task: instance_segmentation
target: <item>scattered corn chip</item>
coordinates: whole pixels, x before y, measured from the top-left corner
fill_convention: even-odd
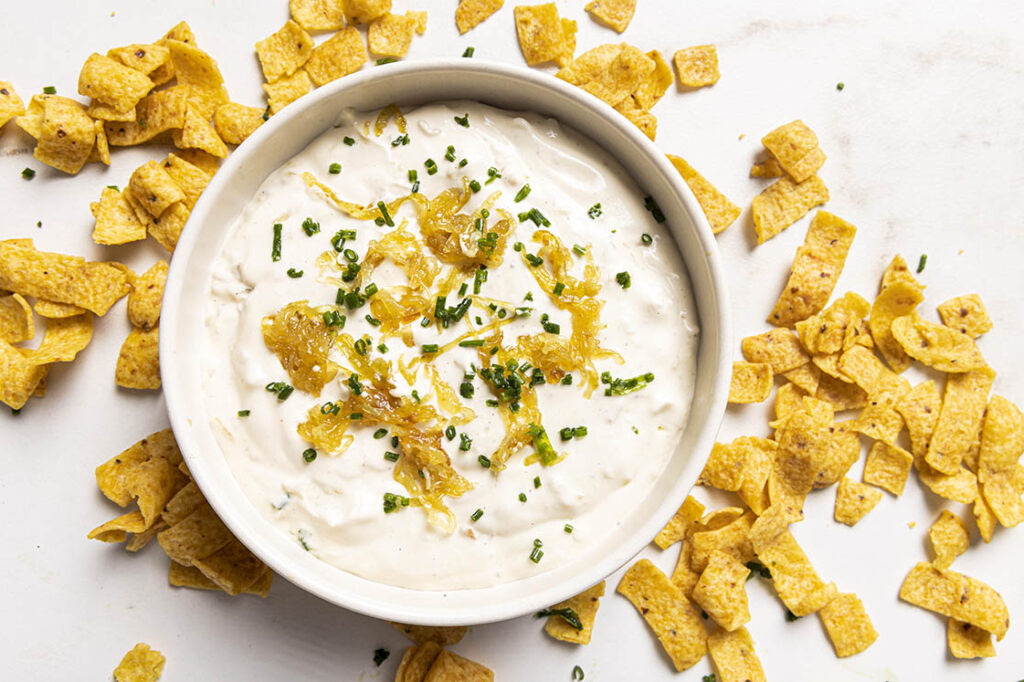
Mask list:
[[[691,88],[698,88],[715,84],[719,80],[720,76],[716,47],[712,44],[707,44],[681,49],[675,52],[674,61],[681,85]]]
[[[952,298],[937,306],[943,324],[972,338],[976,338],[990,331],[993,326],[988,314],[980,298],[976,293]]]
[[[257,42],[255,47],[266,81],[272,83],[285,76],[290,76],[308,60],[313,48],[313,40],[305,30],[294,21],[289,19],[280,29],[266,38]]]
[[[752,214],[758,242],[760,244],[777,235],[808,213],[811,209],[828,201],[829,197],[828,189],[817,175],[813,175],[801,183],[795,183],[787,177],[781,178],[757,195],[752,202]]]
[[[742,473],[742,481],[739,488],[736,492],[742,501],[756,514],[761,514],[769,506],[768,493],[766,486],[773,464],[777,447],[776,442],[765,438],[743,437],[734,440],[728,447],[743,451],[744,466]]]
[[[582,629],[578,630],[561,617],[556,615],[548,616],[545,626],[545,632],[553,638],[563,641],[587,645],[590,641],[594,622],[599,605],[599,601],[605,592],[605,582],[602,581],[582,593],[551,607],[552,611],[569,608],[577,615]]]
[[[690,563],[692,568],[698,572],[703,572],[707,565],[713,552],[717,550],[733,556],[741,563],[745,564],[754,558],[754,553],[748,538],[748,534],[756,518],[752,512],[748,511],[736,510],[741,513],[737,518],[730,520],[719,528],[702,522],[707,530],[699,530],[693,533],[693,548]]]
[[[441,647],[434,642],[428,642],[422,645],[410,647],[404,653],[396,673],[395,682],[423,682],[431,667],[441,652]]]
[[[223,79],[216,62],[210,55],[198,48],[195,44],[177,40],[169,40],[165,43],[168,48],[179,87],[184,85],[188,91],[189,106],[198,109],[202,117],[208,119],[218,106],[229,101],[229,97]]]
[[[221,591],[220,587],[206,576],[197,568],[190,566],[184,566],[173,561],[170,562],[168,581],[171,586],[216,591]],[[262,574],[250,585],[242,590],[241,593],[255,595],[264,598],[268,596],[274,574],[269,568],[265,568]]]
[[[637,0],[593,0],[586,5],[585,10],[596,20],[620,33],[624,32],[631,20],[634,14]]]
[[[654,140],[657,132],[657,118],[647,110],[642,108],[638,105],[635,92],[614,106],[614,108],[644,133],[649,139]]]
[[[86,309],[69,304],[59,303],[55,303],[38,298],[33,308],[36,314],[42,317],[56,319],[75,316],[84,313]]]
[[[149,234],[169,252],[173,251],[188,218],[189,210],[183,201],[172,205],[158,218],[154,218],[148,224]]]
[[[480,664],[457,655],[447,650],[442,650],[435,660],[425,678],[423,682],[493,682],[495,676],[491,670]]]
[[[112,49],[107,52],[107,56],[136,71],[147,77],[154,73],[158,79],[166,75],[173,76],[173,68],[170,64],[170,50],[165,46],[153,44],[133,44],[126,46]],[[155,82],[151,76],[150,81],[153,85],[159,85],[166,81]],[[162,71],[160,67],[170,67]]]
[[[952,605],[959,595],[956,583],[947,577],[947,572],[926,562],[919,562],[908,574],[901,587],[899,594],[900,599],[914,605],[948,617],[952,615]]]
[[[134,108],[138,103],[153,87],[152,81],[145,75],[109,57],[93,53],[86,61],[80,73],[78,83],[78,94],[89,97],[118,111],[124,112]]]
[[[34,319],[31,308],[26,300],[19,294],[15,294],[0,296],[0,341],[14,344],[32,339],[35,335]]]
[[[991,633],[968,623],[951,618],[947,622],[947,641],[950,653],[957,659],[969,659],[995,656]]]
[[[339,30],[345,25],[344,5],[343,0],[290,0],[289,5],[290,15],[300,26],[308,31]]]
[[[903,419],[894,407],[896,399],[893,394],[884,393],[869,398],[869,402],[852,425],[853,430],[875,440],[894,445],[903,427]]]
[[[773,384],[773,377],[771,366],[766,363],[734,362],[729,395],[729,403],[748,403],[763,402],[769,397]]]
[[[837,489],[834,516],[836,521],[853,527],[869,512],[873,509],[882,498],[882,492],[871,486],[843,477],[839,482]]]
[[[846,259],[857,229],[851,224],[826,211],[818,211],[811,223],[803,246],[798,249],[794,260],[790,277],[768,319],[774,325],[788,327],[821,311],[827,302],[843,269]],[[790,182],[786,178],[775,184]],[[813,182],[815,177],[804,182]],[[755,209],[755,224],[757,220],[757,213]],[[759,235],[759,242],[765,241]]]
[[[734,222],[739,216],[741,212],[740,208],[729,200],[682,158],[668,154],[669,159],[683,178],[694,194],[711,227],[713,233],[718,234]]]
[[[313,83],[305,70],[299,69],[291,76],[280,79],[274,83],[264,83],[262,87],[266,94],[271,113],[276,114],[287,105],[313,89]]]
[[[180,128],[184,125],[190,90],[188,86],[177,86],[167,89],[153,92],[142,99],[137,107],[135,120],[125,122],[111,121],[105,122],[105,130],[108,142],[111,146],[131,146],[146,142],[167,131]]]
[[[572,61],[575,44],[575,22],[572,22],[571,30],[567,31],[568,27],[560,17],[554,2],[532,6],[521,5],[514,8],[515,21],[520,47],[527,64],[531,66],[552,61],[563,67]]]
[[[147,332],[134,327],[120,349],[115,374],[115,382],[121,387],[136,389],[159,389],[161,385],[158,353],[159,343],[159,328],[154,328]]]
[[[965,372],[985,367],[986,363],[974,341],[966,335],[945,326],[932,323],[922,319],[914,314],[893,319],[891,329],[893,336],[907,355],[942,372]]]
[[[69,98],[53,95],[34,95],[31,100],[26,113],[16,119],[16,124],[38,140],[33,156],[38,160],[66,173],[76,174],[90,157],[95,143],[96,133],[93,121],[88,115],[83,105]]]
[[[855,345],[840,356],[838,365],[840,372],[859,386],[869,395],[876,395],[884,393],[892,393],[901,396],[910,391],[910,385],[908,381],[890,370],[875,356],[873,352],[863,346]]]
[[[930,441],[925,460],[936,471],[951,476],[956,475],[960,470],[961,461],[980,449],[980,436],[987,397],[995,378],[995,372],[987,366],[973,371],[948,375],[943,401],[933,435]]]
[[[966,525],[958,516],[947,510],[943,510],[929,529],[928,536],[935,557],[932,562],[935,567],[941,569],[949,568],[955,558],[966,552],[969,547],[969,535]]]
[[[897,410],[903,418],[911,439],[911,451],[916,460],[923,459],[927,451],[940,412],[941,400],[934,381],[926,381],[914,387],[900,397],[895,406]]]
[[[657,637],[662,646],[671,659],[677,671],[689,669],[703,657],[707,649],[707,634],[698,612],[686,597],[656,566],[646,559],[641,559],[627,570],[617,588],[640,612]]]
[[[745,586],[750,570],[734,557],[716,549],[711,554],[707,565],[693,589],[692,595],[693,601],[707,613],[719,626],[728,631],[735,631],[750,620],[750,616]]]
[[[15,90],[12,83],[5,81],[0,81],[0,129],[12,118],[25,114],[25,109],[24,104]]]
[[[770,365],[774,374],[780,374],[798,368],[809,362],[810,359],[802,347],[797,336],[787,329],[776,329],[758,335],[744,338],[741,344],[741,349],[744,356],[748,361],[758,363],[766,363]]]
[[[122,543],[127,539],[129,534],[137,534],[146,531],[146,521],[139,510],[134,510],[115,518],[95,528],[87,535],[87,539],[93,539],[107,543]]]
[[[378,18],[391,10],[392,6],[392,0],[342,0],[345,10],[345,14],[349,24],[367,24]]]
[[[747,452],[743,447],[736,447],[732,444],[715,443],[711,453],[698,481],[698,485],[704,485],[727,491],[737,491],[743,483]]]
[[[858,344],[848,345],[848,340],[858,332],[863,320],[870,312],[870,304],[862,297],[852,292],[847,292],[844,296],[838,299],[822,311],[796,323],[795,328],[805,349],[813,355],[837,353],[854,347]]]
[[[358,30],[351,26],[339,31],[326,41],[315,47],[304,69],[308,74],[307,83],[311,80],[317,87],[359,70],[368,59],[366,47]],[[308,87],[286,101],[288,103],[308,91]],[[274,100],[271,96],[271,109],[275,114],[284,104],[275,108]]]
[[[203,169],[186,160],[181,155],[171,153],[161,165],[182,191],[184,195],[182,203],[186,211],[191,211],[203,191],[210,180],[210,175]]]
[[[916,463],[919,480],[931,491],[942,498],[968,504],[980,499],[978,483],[975,474],[962,467],[953,475],[947,475],[932,469],[922,457]]]
[[[670,65],[665,60],[659,51],[653,50],[645,54],[655,64],[655,68],[641,83],[632,94],[638,108],[642,110],[649,110],[662,98],[672,84],[674,79]]]
[[[897,496],[901,495],[905,486],[913,460],[912,455],[901,448],[877,440],[871,448],[866,461],[864,473],[864,481],[878,487],[888,491]]]
[[[838,657],[843,658],[862,652],[871,646],[877,638],[878,634],[866,612],[863,603],[855,594],[841,593],[818,613]]]
[[[159,319],[163,292],[168,270],[167,261],[159,260],[137,279],[128,298],[128,316],[133,325],[143,330],[149,330],[156,327]]]
[[[721,630],[708,637],[707,646],[713,662],[718,673],[717,682],[766,682],[767,679],[754,649],[752,638],[746,628],[742,627],[732,632]]]
[[[996,395],[991,398],[984,419],[978,466],[978,472],[981,494],[1001,525],[1005,527],[1013,527],[1024,521],[1024,502],[1021,498],[1021,491],[1016,480],[1019,469],[1018,462],[1024,450],[1024,416],[1014,404],[1001,396]]]
[[[754,163],[751,168],[750,173],[750,177],[769,178],[774,178],[782,176],[784,172],[776,159],[772,158],[768,158],[764,160]]]
[[[800,120],[795,120],[772,131],[762,138],[762,143],[781,168],[785,172],[798,184],[817,172],[824,163],[826,157],[818,145],[817,135]]]
[[[172,139],[176,147],[180,149],[198,149],[206,152],[218,158],[226,158],[228,151],[227,146],[217,133],[209,119],[213,112],[212,109],[208,114],[205,110],[206,105],[196,106],[190,103],[181,129],[172,131]],[[220,106],[215,103],[214,107]]]
[[[972,624],[995,635],[997,640],[1001,640],[1009,627],[1009,617],[1007,608],[1001,596],[990,586],[974,578],[948,570],[944,572],[949,580],[956,586],[956,595],[952,603],[950,616],[955,619]]]
[[[582,83],[580,87],[613,107],[629,97],[631,93],[638,89],[654,71],[656,67],[654,61],[636,47],[625,45],[607,67],[596,77]]]
[[[654,542],[663,550],[687,536],[700,519],[704,511],[704,505],[691,496],[688,496],[666,525],[655,538]]]
[[[131,177],[128,188],[134,195],[136,200],[141,204],[152,217],[159,217],[171,204],[183,200],[185,196],[181,189],[167,173],[159,162],[151,160],[134,171]]]
[[[159,651],[153,650],[146,643],[137,643],[133,649],[126,654],[112,673],[116,682],[155,682],[160,679],[165,663],[165,658]]]
[[[464,626],[451,626],[437,627],[429,626],[409,625],[393,622],[389,623],[418,645],[428,642],[433,642],[442,647],[457,644],[465,635],[468,629]]]
[[[474,28],[503,7],[504,0],[461,0],[456,10],[456,24],[460,34],[463,34]]]
[[[190,566],[196,561],[209,556],[232,541],[233,537],[205,500],[200,506],[183,519],[158,535],[159,544],[171,559],[183,565]]]
[[[781,600],[795,616],[800,617],[816,612],[832,601],[837,592],[834,584],[826,584],[818,576],[806,555],[788,529],[784,529],[767,542],[756,534],[751,534],[751,540],[758,558],[766,566],[770,567],[773,585]]]
[[[398,58],[404,57],[409,50],[416,27],[416,20],[414,16],[387,13],[371,22],[368,32],[368,38],[369,48],[372,53],[379,55]]]

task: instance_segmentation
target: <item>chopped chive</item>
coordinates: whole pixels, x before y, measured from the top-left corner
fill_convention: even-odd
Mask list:
[[[430,326],[432,323],[431,319],[429,317],[425,317],[420,321],[421,327],[425,328]]]
[[[558,455],[551,444],[547,434],[544,428],[535,424],[529,424],[529,432],[532,438],[534,446],[542,464],[546,466],[553,464],[557,460]]]
[[[521,492],[518,496],[519,501],[525,503],[528,499],[526,494]]]
[[[470,189],[474,193],[478,193],[481,189],[481,184],[476,180],[472,180],[469,184]]]
[[[572,428],[572,434],[574,438],[580,438],[585,437],[588,433],[588,428],[585,426],[580,426]]]
[[[573,682],[579,682],[584,680],[584,672],[580,665],[574,665],[572,672],[572,678]]]
[[[468,128],[470,127],[469,118],[468,113],[461,117],[455,116],[454,119],[456,123],[463,127]]]
[[[437,353],[439,350],[439,346],[436,344],[423,344],[421,348],[422,353],[427,354]]]
[[[239,410],[236,414],[240,417],[247,417],[251,414],[250,410],[246,409],[242,410]]]
[[[918,274],[922,273],[926,266],[927,261],[928,257],[927,254],[921,254],[918,265],[916,271]]]
[[[398,61],[395,57],[385,57],[376,60],[376,65],[381,66],[379,65],[384,65],[394,63]]]
[[[351,420],[361,420],[363,417],[363,413],[352,413],[347,417]]]
[[[281,260],[282,240],[282,234],[283,226],[280,222],[273,225],[272,261],[276,262]]]
[[[491,460],[483,455],[478,456],[478,461],[481,467],[489,469],[491,466]]]
[[[454,439],[456,435],[456,430],[453,425],[449,425],[444,432],[446,437],[449,441]]]
[[[262,120],[265,121],[269,120],[270,115],[271,111],[269,104],[265,109],[262,115]]]
[[[468,339],[458,343],[459,347],[471,348],[472,347],[478,347],[482,346],[486,342],[482,339]]]
[[[426,170],[427,168],[428,175],[433,175],[437,173],[438,169],[436,163],[433,159],[429,158],[424,162]]]
[[[286,273],[289,278],[301,278],[305,272],[302,270],[298,270],[294,268],[289,268]]]
[[[388,352],[388,348],[385,344],[381,343],[382,344],[378,344],[377,349],[381,354],[386,353]]]
[[[836,88],[838,91],[842,91],[845,87],[845,83],[843,82],[839,82],[836,84]]]
[[[35,177],[36,173],[34,169],[26,167],[21,172],[21,176],[26,179],[31,179]]]
[[[487,173],[488,171],[488,180],[483,184],[489,184],[497,179],[502,177],[501,173],[497,168],[493,167],[489,167]]]
[[[473,522],[478,521],[482,517],[484,513],[482,509],[478,508],[473,513],[470,517]]]
[[[458,165],[461,169],[468,165],[468,159],[464,158],[463,158],[459,161]]]
[[[331,174],[339,174],[342,169],[341,163],[334,162],[329,165],[328,172]]]
[[[45,94],[52,95],[56,94],[57,90],[54,86],[47,86],[43,88],[44,95]]]
[[[374,651],[373,661],[378,668],[390,655],[390,651],[383,648],[379,648]]]
[[[485,403],[488,407],[498,407],[499,403],[500,402],[496,399],[489,399],[485,401]]]
[[[383,509],[384,513],[391,513],[398,510],[399,506],[408,506],[410,502],[409,498],[391,493],[384,493],[383,498]]]
[[[526,254],[525,257],[529,264],[533,267],[537,267],[543,264],[543,258],[537,256],[533,254]]]
[[[352,146],[355,144],[355,140],[352,137],[346,136],[343,139],[343,143],[348,146]]]
[[[393,227],[395,224],[392,218],[389,213],[388,209],[386,205],[383,201],[378,201],[377,206],[385,222],[389,227]]]
[[[573,437],[573,429],[570,427],[565,427],[559,430],[559,434],[562,441],[570,441]]]
[[[572,248],[573,252],[580,256],[586,255],[586,248],[578,244],[574,244]]]
[[[643,233],[641,236],[641,242],[645,245],[651,245],[653,242],[653,237],[647,233]]]
[[[656,222],[661,223],[665,222],[666,218],[657,203],[651,195],[644,198],[644,204],[646,209],[651,212]]]
[[[373,437],[375,439],[381,439],[387,435],[387,429],[383,428],[379,428],[374,432]]]
[[[484,267],[479,267],[474,274],[473,293],[475,294],[479,294],[481,290],[482,284],[486,282],[488,277],[488,270]]]
[[[556,283],[553,289],[554,296],[560,296],[565,288],[565,284],[561,282],[556,282]]]
[[[560,617],[573,628],[577,630],[582,630],[583,626],[576,612],[571,608],[558,608],[544,609],[536,614],[536,618],[545,617],[556,616]]]
[[[366,286],[364,290],[364,294],[367,298],[371,297],[378,292],[379,288],[375,283],[371,282]]]
[[[320,224],[312,219],[310,216],[304,219],[302,224],[302,228],[307,236],[311,236],[320,232]]]
[[[322,317],[326,325],[330,328],[338,327],[339,328],[344,328],[346,320],[346,317],[336,310],[330,310],[325,312],[324,312]]]
[[[520,202],[526,198],[530,193],[531,189],[529,184],[525,184],[517,193],[514,198],[514,202]]]
[[[314,448],[309,448],[304,450],[302,454],[304,461],[308,463],[313,462],[317,457],[317,452]]]
[[[460,287],[458,293],[459,296],[465,296],[468,290],[468,283],[464,282]]]
[[[605,396],[621,396],[641,389],[654,380],[654,374],[649,372],[639,376],[627,379],[613,379],[608,371],[602,373],[600,382],[609,385],[605,390]]]
[[[278,401],[282,402],[288,398],[293,392],[295,388],[284,382],[279,381],[277,382],[272,382],[266,385],[266,390],[276,394]]]
[[[347,384],[352,394],[357,396],[362,394],[363,387],[357,374],[351,374],[348,379]]]
[[[469,451],[472,445],[472,439],[464,433],[459,433],[460,439],[459,451]]]
[[[533,480],[533,484],[535,489],[539,488],[543,485],[539,476],[535,476]]]
[[[567,374],[561,379],[560,383],[563,385],[572,385],[573,379],[573,374]]]
[[[631,284],[631,277],[629,273],[625,271],[616,274],[615,277],[617,283],[624,289],[630,288]]]
[[[451,162],[454,162],[456,158],[456,151],[454,145],[448,145],[446,149],[445,159]]]
[[[392,141],[391,146],[394,147],[408,145],[410,140],[408,134],[404,134],[397,137]]]
[[[573,532],[574,528],[571,524],[566,523],[563,529],[565,533],[570,534]]]
[[[592,219],[596,219],[602,215],[602,208],[600,203],[595,203],[588,211],[588,216]]]
[[[391,462],[397,462],[400,457],[399,453],[388,451],[384,453],[384,459]]]
[[[473,58],[475,51],[475,47],[470,46],[465,49],[462,55],[463,58]]]
[[[381,325],[381,320],[378,319],[369,314],[366,314],[364,319],[372,326],[377,327]]]
[[[472,383],[468,381],[465,381],[460,384],[460,394],[463,398],[468,399],[472,399],[475,393],[475,389]]]

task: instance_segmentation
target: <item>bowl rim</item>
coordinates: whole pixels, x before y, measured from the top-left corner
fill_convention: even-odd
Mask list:
[[[704,464],[700,454],[710,452],[725,413],[731,370],[732,323],[724,273],[715,238],[704,214],[690,189],[663,153],[642,132],[617,111],[586,92],[544,72],[482,59],[439,58],[389,64],[385,68],[364,70],[333,81],[294,101],[266,122],[232,152],[210,182],[193,209],[177,245],[166,280],[161,325],[171,333],[161,334],[159,354],[165,401],[171,426],[191,475],[210,504],[234,535],[280,576],[304,590],[338,606],[376,618],[425,625],[467,625],[501,621],[533,612],[574,595],[612,574],[638,555],[671,517],[694,484]],[[666,496],[636,532],[573,581],[570,589],[549,589],[494,604],[481,600],[471,611],[445,611],[439,598],[439,612],[427,612],[364,598],[360,594],[322,584],[261,540],[256,527],[245,522],[240,513],[219,494],[191,432],[195,426],[184,410],[191,397],[185,389],[185,377],[176,368],[179,350],[179,308],[188,274],[186,269],[201,233],[195,226],[207,221],[217,199],[248,160],[259,155],[264,142],[325,99],[330,99],[369,82],[438,71],[452,72],[525,81],[534,86],[554,91],[601,119],[601,123],[616,129],[645,154],[682,204],[695,229],[688,232],[701,248],[710,283],[711,301],[702,306],[694,288],[693,275],[687,270],[704,344],[707,320],[699,312],[709,308],[717,321],[714,379],[711,394],[699,397],[709,405],[704,423],[691,423],[694,402],[698,399],[695,387],[683,436],[692,428],[698,429],[693,448],[701,462],[687,461],[684,474],[673,483]],[[682,254],[679,236],[685,228],[672,229],[674,247]],[[499,586],[471,589],[467,592],[485,592]],[[574,121],[557,118],[561,123],[575,129]],[[252,511],[263,525],[267,523],[253,506]],[[533,577],[502,585],[532,581]],[[620,164],[620,156],[606,150]]]

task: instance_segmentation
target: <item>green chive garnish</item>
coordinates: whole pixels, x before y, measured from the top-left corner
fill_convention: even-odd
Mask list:
[[[558,455],[551,444],[547,434],[544,428],[535,424],[529,424],[529,432],[533,440],[533,444],[542,464],[546,466],[553,464],[558,459]]]
[[[320,232],[320,224],[312,219],[310,216],[304,219],[302,224],[302,228],[307,236],[311,236],[315,234]]]
[[[478,461],[481,467],[489,469],[491,466],[491,460],[483,455],[478,456]]]
[[[454,119],[456,123],[463,127],[468,128],[470,127],[468,113],[461,117],[455,116]]]
[[[343,139],[343,143],[348,146],[352,146],[355,144],[355,140],[352,137],[346,136]]]
[[[481,184],[476,180],[472,180],[469,184],[470,188],[473,193],[478,193],[481,189]]]
[[[571,608],[559,608],[557,609],[544,609],[536,614],[537,618],[543,617],[556,616],[560,617],[572,627],[577,630],[582,630],[583,626],[576,612]]]
[[[250,410],[246,409],[244,410],[239,410],[236,414],[240,417],[246,417],[250,416]]]
[[[474,347],[480,347],[486,342],[482,339],[467,339],[469,340],[460,341],[458,344],[459,347],[471,348]]]
[[[527,495],[524,493],[519,493],[518,497],[519,501],[524,503],[527,502]]]
[[[561,282],[557,282],[553,288],[553,292],[555,296],[560,296],[565,288],[565,284]]]
[[[533,480],[533,484],[535,489],[539,489],[542,485],[541,480],[539,476],[535,476]]]
[[[388,461],[393,462],[397,462],[400,457],[399,453],[389,451],[384,454],[384,458]]]
[[[571,524],[566,523],[563,529],[565,533],[570,534],[573,532],[574,528]]]
[[[572,671],[572,678],[573,682],[579,682],[584,680],[584,672],[580,665],[575,665]]]
[[[305,272],[302,270],[298,270],[294,268],[289,268],[286,273],[288,277],[293,278],[301,278]]]
[[[335,162],[330,164],[328,171],[331,174],[338,174],[341,172],[342,168],[340,163]]]
[[[283,225],[280,223],[276,223],[273,226],[272,259],[273,262],[280,261],[281,257],[282,243],[282,235]]]
[[[472,58],[475,52],[475,48],[471,46],[466,48],[462,55],[463,58]]]
[[[617,283],[624,289],[630,288],[631,284],[631,278],[629,273],[625,271],[616,274],[615,277]]]
[[[644,200],[645,208],[651,212],[656,222],[661,223],[665,222],[666,218],[657,203],[652,196],[647,196]]]
[[[383,648],[379,648],[374,651],[373,661],[378,668],[390,655],[389,650]]]
[[[424,163],[426,169],[429,175],[433,175],[437,173],[438,169],[436,163],[432,158],[428,158]]]
[[[605,396],[622,396],[634,392],[643,388],[654,380],[654,374],[649,372],[639,376],[627,379],[613,379],[608,371],[602,373],[600,381],[608,386],[605,390]]]
[[[653,242],[653,237],[647,233],[643,233],[641,237],[641,242],[645,245],[651,245]]]
[[[309,448],[304,450],[302,454],[304,461],[308,463],[313,462],[317,457],[317,452],[314,448]]]
[[[842,91],[845,87],[845,83],[843,82],[838,82],[836,86],[837,91]]]
[[[529,184],[525,184],[517,193],[514,198],[514,201],[518,203],[525,199],[530,193],[531,189]]]
[[[927,254],[921,254],[918,265],[916,271],[919,275],[925,269],[928,257]]]
[[[395,224],[392,218],[389,213],[386,204],[382,201],[377,202],[377,206],[381,214],[381,216],[389,227],[393,227]]]
[[[36,171],[33,169],[26,167],[21,172],[21,176],[26,179],[31,179],[35,177]]]
[[[422,353],[426,354],[437,353],[439,350],[439,346],[436,344],[423,344],[421,348]]]
[[[52,95],[56,94],[57,90],[54,86],[47,86],[43,88],[44,95],[45,94]]]
[[[596,219],[602,215],[602,208],[600,203],[595,203],[588,211],[588,216],[592,219]]]
[[[460,439],[459,451],[470,451],[472,444],[472,439],[464,433],[459,434]]]
[[[474,511],[470,518],[474,522],[478,521],[482,517],[484,513],[482,509],[478,508],[478,509]]]
[[[376,65],[383,65],[397,62],[398,60],[393,57],[387,57],[381,58],[376,60]]]

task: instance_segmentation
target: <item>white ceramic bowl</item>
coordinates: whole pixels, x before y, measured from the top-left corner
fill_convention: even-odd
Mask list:
[[[509,619],[549,606],[582,591],[617,570],[646,546],[671,516],[697,479],[715,438],[725,407],[731,371],[731,331],[724,282],[714,237],[694,197],[664,155],[625,118],[592,96],[551,76],[534,71],[470,59],[416,61],[369,69],[328,84],[295,102],[267,122],[228,158],[197,203],[176,249],[166,285],[161,322],[160,364],[170,421],[190,471],[211,505],[235,535],[282,577],[332,603],[370,616],[409,623],[436,625],[475,624]],[[211,430],[201,386],[203,326],[212,264],[238,215],[266,177],[332,125],[345,106],[369,111],[391,103],[410,104],[459,99],[475,100],[506,109],[539,112],[572,127],[605,148],[662,208],[689,275],[701,328],[693,403],[681,441],[649,496],[587,552],[569,565],[525,579],[487,588],[443,592],[411,590],[375,582],[347,573],[315,558],[260,516],[235,480]]]

